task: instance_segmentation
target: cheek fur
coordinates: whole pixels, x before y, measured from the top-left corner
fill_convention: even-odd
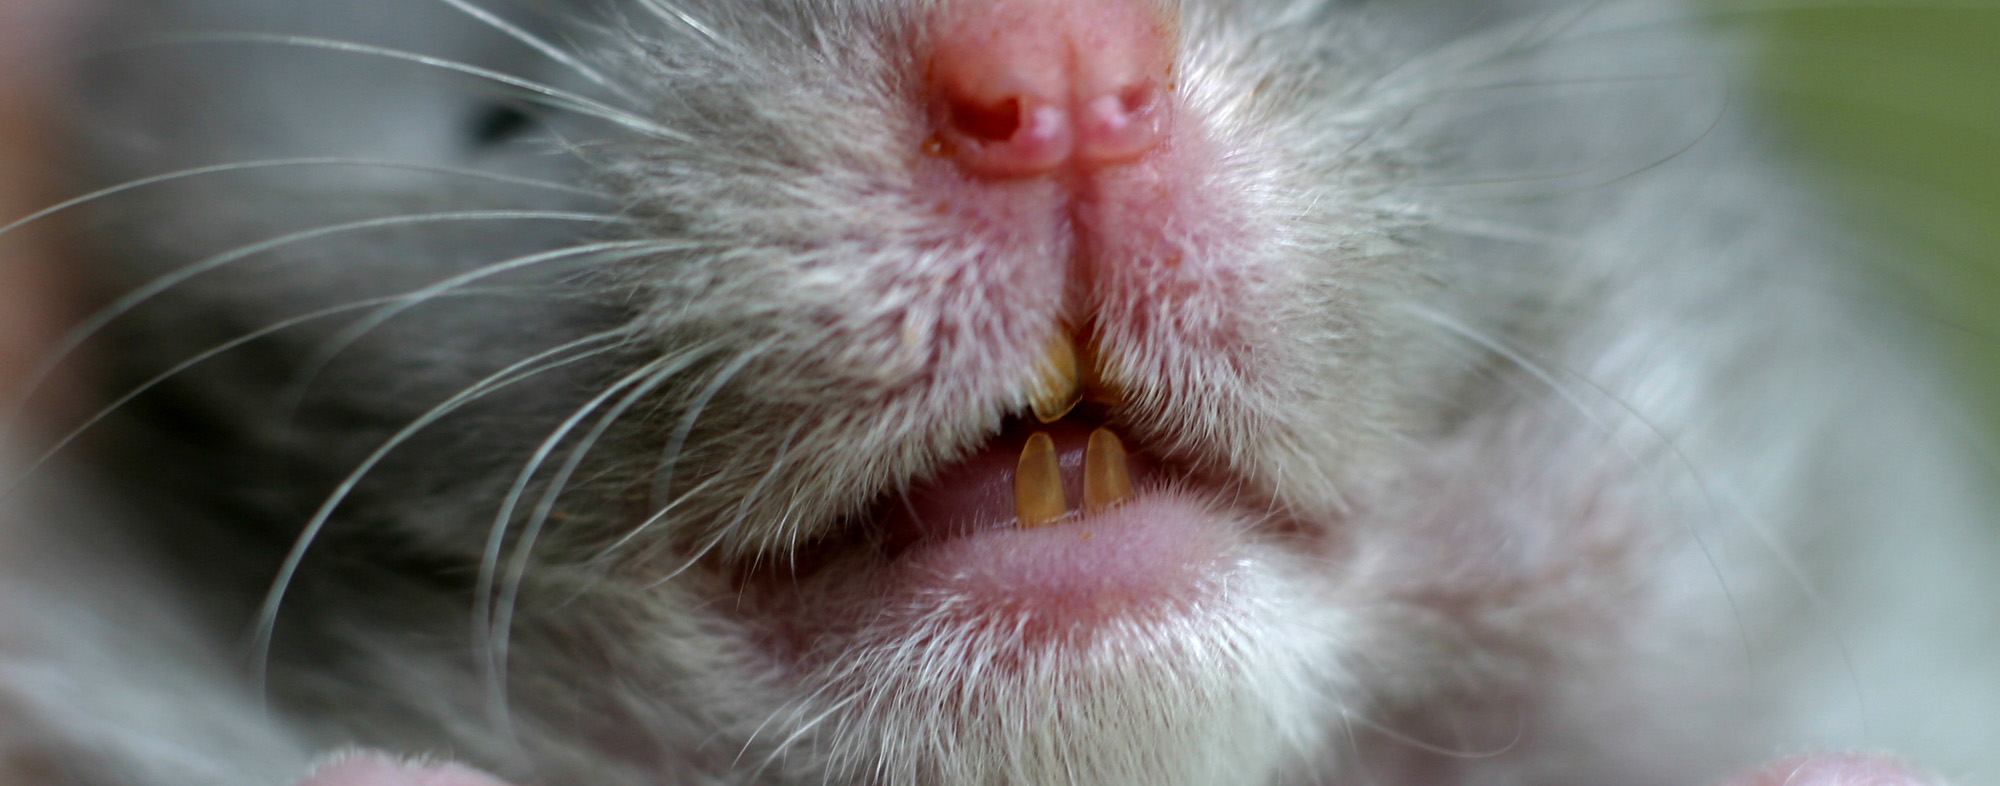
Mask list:
[[[1990,767],[1990,681],[1976,668],[1990,588],[1979,485],[1925,412],[1926,373],[1877,314],[1813,297],[1840,270],[1827,227],[1740,115],[1694,110],[1727,91],[1634,74],[1709,73],[1716,48],[1668,2],[1603,5],[995,0],[629,3],[614,23],[466,4],[357,0],[328,15],[269,0],[120,5],[105,29],[147,39],[79,75],[78,160],[119,194],[82,205],[81,255],[102,291],[106,379],[126,390],[88,461],[117,502],[104,542],[132,540],[173,593],[115,562],[60,609],[83,608],[26,670],[0,670],[0,702],[64,733],[53,747],[147,786],[280,781],[325,747],[454,754],[517,783],[940,784],[1708,783],[1784,748],[1887,744]],[[307,786],[482,783],[482,775],[357,756],[316,771]],[[249,619],[255,690],[221,667]],[[1830,772],[1901,774],[1883,760],[1825,758]],[[1855,712],[1828,685],[1886,687]],[[193,45],[154,46],[159,30],[200,31]],[[1887,466],[1876,444],[1907,447],[1908,466]],[[1922,725],[1935,706],[1978,721]],[[137,708],[201,708],[163,721]],[[1827,731],[1859,715],[1874,732]]]

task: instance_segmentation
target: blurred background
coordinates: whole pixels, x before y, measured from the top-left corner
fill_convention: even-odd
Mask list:
[[[1884,306],[1922,311],[1954,361],[1969,394],[1980,402],[1990,438],[2000,438],[2000,0],[1707,0],[1717,12],[1717,26],[1750,34],[1762,55],[1756,100],[1766,104],[1839,201],[1838,208],[1883,242],[1888,254],[1874,268],[1891,286],[1902,284],[1922,297],[1908,305],[1885,299]]]

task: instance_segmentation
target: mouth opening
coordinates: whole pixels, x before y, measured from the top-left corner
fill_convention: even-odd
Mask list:
[[[999,432],[965,457],[880,497],[835,538],[801,550],[779,573],[739,574],[740,610],[769,622],[777,652],[826,654],[834,641],[867,639],[895,629],[945,625],[989,631],[994,640],[1029,649],[1086,641],[1107,630],[1183,620],[1222,597],[1249,544],[1286,530],[1266,505],[1230,492],[1233,486],[1126,436],[1104,409],[1085,403],[1048,424],[1029,414],[1006,418]]]
[[[1083,406],[1048,424],[1027,416],[1006,419],[999,434],[963,459],[903,489],[888,492],[864,517],[880,532],[880,540],[891,557],[915,547],[994,532],[1036,530],[1077,525],[1109,513],[1138,498],[1141,492],[1152,492],[1192,474],[1129,442],[1100,410]]]

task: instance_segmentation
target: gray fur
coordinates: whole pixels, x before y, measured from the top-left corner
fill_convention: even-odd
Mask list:
[[[945,690],[978,666],[975,638],[940,631],[971,655],[930,661],[861,635],[843,665],[795,675],[760,663],[721,564],[768,567],[833,536],[877,496],[971,450],[1023,407],[1050,302],[958,303],[913,271],[967,268],[977,252],[925,212],[907,151],[922,137],[909,53],[896,42],[921,5],[884,0],[527,2],[483,6],[590,63],[570,67],[438,1],[166,0],[106,3],[102,40],[140,40],[84,61],[75,89],[78,185],[99,186],[190,167],[302,157],[355,158],[190,176],[101,198],[83,208],[89,270],[106,303],[189,264],[215,266],[121,312],[85,349],[119,391],[266,324],[340,308],[176,372],[68,448],[116,503],[68,529],[102,527],[139,568],[94,567],[90,593],[39,603],[34,647],[9,644],[0,698],[89,783],[276,784],[318,752],[356,746],[451,756],[532,784],[1694,784],[1807,748],[1895,749],[1970,785],[2000,779],[1994,548],[1986,476],[1944,419],[1932,365],[1849,265],[1857,254],[1731,90],[1736,55],[1678,2],[1183,0],[1179,76],[1190,111],[1224,153],[1207,187],[1245,229],[1238,245],[1184,241],[1192,262],[1247,270],[1240,292],[1178,303],[1177,319],[1230,325],[1255,338],[1258,364],[1246,372],[1148,335],[1125,335],[1129,434],[1244,479],[1243,495],[1328,529],[1337,548],[1313,553],[1253,540],[1236,557],[1247,566],[1211,630],[1134,632],[1123,649],[1055,656],[966,709]],[[390,55],[215,31],[311,36],[415,52],[548,86],[542,95]],[[521,138],[474,143],[482,106],[529,102],[536,122]],[[231,666],[247,637],[272,713]],[[268,619],[265,595],[292,553],[302,556]],[[237,260],[230,250],[297,232],[296,240]],[[43,593],[61,581],[17,570],[9,580]],[[186,724],[162,723],[146,707],[184,706]],[[1065,694],[1079,668],[1097,691]]]

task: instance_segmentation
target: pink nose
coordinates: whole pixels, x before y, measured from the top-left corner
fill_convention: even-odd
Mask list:
[[[1070,170],[1086,172],[1139,159],[1158,146],[1164,134],[1173,46],[1170,24],[1150,0],[948,0],[931,19],[928,83],[933,105],[935,151],[952,158],[975,176],[993,179],[1030,177]]]

